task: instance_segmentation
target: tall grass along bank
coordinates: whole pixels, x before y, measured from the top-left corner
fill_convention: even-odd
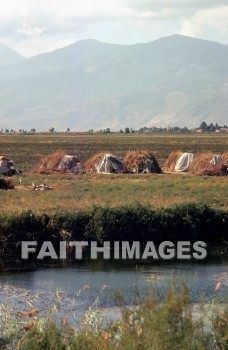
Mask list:
[[[164,296],[156,286],[151,286],[151,290],[143,300],[136,289],[134,306],[126,308],[124,299],[120,291],[116,291],[115,296],[119,306],[116,318],[111,323],[106,314],[97,303],[93,303],[84,313],[78,326],[71,323],[69,319],[71,315],[70,309],[60,322],[57,322],[54,312],[58,309],[59,300],[65,296],[57,293],[51,309],[46,315],[42,315],[39,309],[17,310],[12,306],[4,307],[0,304],[0,311],[5,321],[0,324],[2,331],[0,335],[0,349],[37,350],[43,349],[48,350],[91,350],[106,350],[110,349],[123,350],[129,349],[134,350],[163,350],[167,349],[172,350],[227,350],[227,304],[221,302],[218,293],[221,283],[217,284],[214,291],[215,297],[211,302],[198,304],[196,309],[191,303],[188,286],[171,283]],[[83,289],[90,288],[86,284]]]
[[[172,242],[185,241],[195,242],[198,241],[203,241],[207,243],[222,243],[227,244],[228,238],[228,216],[227,212],[210,208],[205,205],[184,204],[183,205],[157,210],[142,206],[125,206],[112,208],[108,207],[99,207],[93,206],[89,210],[83,211],[63,212],[59,211],[52,215],[44,214],[35,214],[31,211],[27,211],[21,214],[17,214],[13,213],[9,214],[3,213],[0,218],[0,258],[20,256],[20,242],[25,241],[37,241],[40,247],[44,241],[51,241],[54,247],[58,247],[60,241],[96,241],[100,244],[106,240],[111,242],[118,241],[139,241],[144,244],[148,241],[152,241],[157,244],[167,240]]]

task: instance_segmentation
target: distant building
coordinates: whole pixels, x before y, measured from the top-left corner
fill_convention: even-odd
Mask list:
[[[228,132],[228,128],[221,128],[220,127],[219,132],[224,133]]]

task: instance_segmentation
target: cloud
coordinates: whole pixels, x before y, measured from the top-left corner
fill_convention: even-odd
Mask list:
[[[219,32],[222,37],[227,38],[228,34],[228,4],[227,6],[217,7],[212,8],[208,9],[203,9],[196,12],[191,18],[183,20],[181,29],[179,33],[184,35],[191,36],[202,36],[206,32],[207,32],[209,28],[213,29]]]
[[[227,5],[227,0],[213,0],[160,0],[156,1],[146,0],[125,0],[124,2],[127,7],[133,10],[139,12],[137,13],[148,11],[152,11],[162,15],[166,9],[170,9],[177,13],[181,13],[186,16],[191,16],[195,11],[199,11],[201,9],[209,8],[217,6],[218,7]]]
[[[13,44],[13,48],[18,48],[28,55],[34,54],[49,48],[58,48],[64,42],[72,42],[80,39],[93,38],[103,41],[121,43],[130,43],[138,41],[149,41],[159,37],[179,32],[179,33],[192,36],[201,36],[206,35],[209,40],[213,38],[227,42],[227,25],[228,21],[227,10],[227,0],[146,0],[21,0],[0,0],[0,42],[7,44]]]
[[[36,36],[41,34],[47,29],[44,27],[33,26],[29,23],[25,22],[21,22],[20,26],[16,29],[16,32],[22,34],[24,34],[26,36]]]

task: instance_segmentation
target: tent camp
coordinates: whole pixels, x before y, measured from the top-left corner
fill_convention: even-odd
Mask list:
[[[42,159],[38,167],[33,171],[35,172],[43,174],[47,174],[55,172],[64,173],[80,174],[83,173],[83,168],[81,163],[79,159],[74,155],[66,155],[63,151],[48,155]]]
[[[113,155],[111,154],[99,153],[88,159],[85,163],[85,171],[88,172],[109,173],[121,173],[125,172],[125,168],[123,163],[120,159]]]
[[[21,170],[20,172],[15,166],[13,162],[13,161],[8,158],[4,156],[0,156],[0,174],[7,176],[17,175],[21,174]]]
[[[226,175],[228,174],[227,167],[225,164],[224,158],[222,156],[218,155],[214,155],[213,153],[209,152],[207,153],[203,153],[197,154],[195,158],[192,163],[190,172],[193,174],[201,175],[220,176]]]
[[[190,172],[191,174],[202,175],[218,176],[227,175],[227,168],[225,160],[226,158],[225,154],[222,156],[213,154],[212,152],[202,153],[194,155],[193,153],[182,153],[179,151],[175,152],[172,152],[169,156],[164,165],[163,170],[167,172]]]
[[[163,170],[167,172],[186,172],[190,171],[191,165],[195,157],[193,153],[189,153],[185,152],[185,153],[178,151],[171,153],[168,158],[165,162],[164,167],[163,165]]]
[[[133,173],[161,173],[161,169],[155,157],[150,151],[144,150],[139,150],[135,151],[131,151],[127,153],[124,159],[124,164],[127,170]]]

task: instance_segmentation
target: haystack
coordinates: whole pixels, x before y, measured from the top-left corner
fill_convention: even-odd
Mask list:
[[[131,172],[138,173],[161,173],[161,169],[155,157],[150,151],[144,150],[138,150],[136,151],[131,151],[127,153],[124,159],[124,164],[127,170]]]
[[[53,154],[48,155],[41,159],[39,166],[34,171],[34,172],[42,174],[50,174],[55,172],[60,173],[70,173],[75,174],[82,173],[83,169],[80,160],[74,155],[66,155],[64,151],[60,151]]]
[[[84,167],[85,172],[91,173],[95,173],[97,172],[97,168],[101,162],[104,157],[106,153],[104,152],[100,152],[91,157],[85,162]]]
[[[190,172],[193,174],[202,175],[218,176],[222,176],[227,174],[227,168],[224,164],[221,156],[219,155],[214,155],[213,153],[209,152],[207,153],[203,153],[196,155],[196,156],[192,163]]]
[[[163,169],[163,171],[168,172],[173,172],[175,171],[175,167],[178,160],[183,153],[184,152],[179,151],[175,151],[175,152],[170,153],[169,157],[167,159],[164,164]]]
[[[90,172],[107,173],[105,174],[114,173],[121,173],[125,172],[125,168],[123,163],[120,159],[113,155],[112,154],[98,153],[88,160],[85,164],[85,171]]]
[[[223,164],[227,167],[228,167],[228,152],[224,153],[222,155]]]

